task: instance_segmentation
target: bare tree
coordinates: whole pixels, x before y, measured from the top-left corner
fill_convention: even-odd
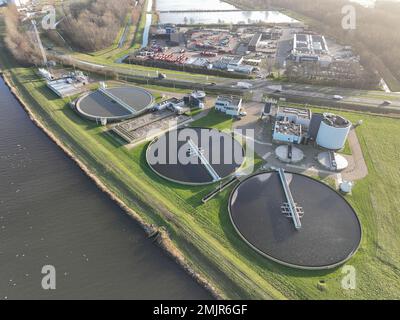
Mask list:
[[[137,19],[137,15],[133,16],[133,9],[130,0],[111,1],[105,0],[93,0],[87,3],[72,3],[66,10],[66,18],[60,24],[60,29],[66,39],[67,38],[74,47],[87,51],[94,51],[99,50],[111,45],[114,41],[125,21],[128,12],[132,12],[132,17]]]
[[[38,65],[42,63],[40,54],[39,49],[34,42],[32,42],[27,33],[22,28],[20,24],[19,15],[17,9],[14,5],[9,5],[5,10],[5,18],[4,18],[6,29],[5,43],[8,49],[12,54],[16,60],[20,63],[27,65],[32,64]]]

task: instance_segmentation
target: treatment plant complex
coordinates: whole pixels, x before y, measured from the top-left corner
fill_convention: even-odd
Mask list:
[[[154,173],[167,181],[188,186],[217,185],[217,188],[203,198],[201,202],[206,203],[229,187],[235,186],[231,194],[228,209],[232,225],[240,237],[253,249],[263,256],[281,264],[295,268],[315,270],[333,268],[344,263],[356,253],[361,241],[361,225],[354,210],[339,192],[313,178],[291,170],[287,172],[287,165],[294,163],[298,165],[304,160],[306,151],[314,148],[318,153],[317,164],[321,171],[337,172],[344,171],[348,166],[348,161],[340,152],[345,146],[353,123],[334,113],[313,113],[310,109],[286,106],[284,102],[271,99],[259,105],[259,119],[252,123],[247,121],[246,104],[240,96],[220,95],[214,98],[201,91],[195,91],[182,97],[173,97],[165,95],[157,102],[150,91],[136,86],[121,86],[109,87],[102,81],[97,90],[83,94],[72,103],[74,110],[82,117],[106,127],[114,138],[124,142],[126,148],[133,148],[141,143],[149,143],[146,149],[146,164]],[[249,172],[246,167],[246,162],[254,162],[255,146],[250,144],[247,138],[240,140],[235,132],[224,132],[211,127],[196,126],[196,122],[208,118],[212,122],[214,118],[233,119],[237,122],[247,122],[247,126],[273,127],[271,137],[265,137],[264,143],[271,141],[276,147],[276,158],[281,165],[266,167],[267,161],[263,166]],[[338,185],[344,193],[343,186],[353,182],[341,180]],[[198,120],[194,121],[193,113]]]

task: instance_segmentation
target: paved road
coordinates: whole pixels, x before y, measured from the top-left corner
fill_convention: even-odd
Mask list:
[[[108,65],[100,63],[95,63],[81,59],[78,59],[70,55],[61,55],[61,57],[64,61],[64,63],[74,64],[78,66],[81,65],[87,65],[96,68],[100,71],[107,69],[107,70],[111,70],[123,76],[139,76],[153,78],[157,77],[158,75],[157,71],[153,69],[146,69],[142,67],[133,66],[130,68],[125,65],[124,66]],[[160,69],[159,73],[163,73],[167,75],[167,79],[171,80],[184,81],[191,83],[202,84],[218,83],[219,84],[226,85],[224,84],[230,85],[238,82],[231,79],[212,76],[203,75],[199,74],[192,74],[184,73],[177,71],[172,71],[168,70]]]
[[[389,93],[382,91],[372,91],[311,85],[280,83],[275,81],[259,79],[255,80],[243,80],[253,85],[253,87],[247,90],[239,88],[235,85],[241,80],[193,74],[184,74],[174,71],[160,70],[167,75],[168,80],[174,80],[187,83],[193,85],[197,85],[204,90],[206,85],[212,86],[212,82],[214,89],[223,91],[227,89],[236,89],[238,94],[243,94],[250,90],[253,91],[254,101],[262,101],[264,94],[274,94],[278,97],[295,100],[300,102],[312,104],[363,110],[373,111],[379,113],[388,113],[395,112],[400,113],[400,93]],[[139,76],[153,78],[157,77],[157,72],[153,70],[149,71],[134,67],[130,68],[104,65],[99,63],[93,63],[68,56],[69,62],[78,65],[87,65],[99,69],[99,71],[107,69],[116,72],[121,76]],[[335,94],[343,97],[342,101],[336,101],[332,98]],[[282,86],[282,92],[278,93],[275,92],[277,86]],[[383,105],[386,100],[391,101],[391,105]]]
[[[308,103],[324,104],[341,106],[346,105],[375,108],[383,113],[391,111],[395,112],[396,111],[400,112],[400,94],[396,93],[389,93],[378,91],[372,91],[352,89],[328,87],[298,84],[292,84],[263,81],[261,82],[255,83],[253,88],[255,100],[259,102],[264,94],[274,94],[278,97],[287,98],[293,98],[302,99]],[[343,100],[337,101],[332,97],[335,95],[339,95],[343,97]],[[277,85],[281,85],[282,92],[278,93],[275,92]],[[391,105],[384,105],[385,100],[391,101]]]

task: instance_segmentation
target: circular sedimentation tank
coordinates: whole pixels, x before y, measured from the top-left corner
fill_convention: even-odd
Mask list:
[[[203,128],[192,128],[188,127],[170,131],[163,135],[153,140],[149,145],[146,152],[146,160],[151,169],[160,176],[166,179],[177,183],[189,185],[199,185],[210,184],[221,180],[233,175],[243,164],[245,157],[244,150],[240,142],[233,138],[231,134],[222,132],[215,129]]]
[[[139,87],[135,87],[127,86],[125,87],[105,88],[92,92],[86,94],[79,98],[76,104],[76,109],[80,115],[87,119],[95,121],[100,121],[113,122],[128,119],[139,115],[145,112],[153,105],[154,101],[153,97],[149,91]]]
[[[281,145],[275,149],[275,154],[278,159],[283,162],[288,163],[297,163],[301,162],[304,158],[304,154],[302,150],[294,146],[290,147],[288,146],[290,145]]]
[[[245,242],[262,255],[278,263],[295,268],[315,270],[334,268],[344,263],[354,255],[360,245],[362,234],[360,222],[355,212],[348,202],[337,192],[323,183],[307,176],[294,173],[284,173],[285,177],[294,201],[299,209],[301,228],[296,230],[295,223],[285,209],[287,201],[279,173],[275,171],[269,171],[250,176],[237,185],[230,196],[229,207],[230,218],[236,230]]]
[[[327,151],[329,152],[323,152],[319,153],[317,158],[320,165],[326,169],[330,170],[341,171],[345,170],[349,166],[348,161],[344,156],[339,154],[335,152],[331,152]],[[333,160],[335,165],[333,167],[332,164]]]

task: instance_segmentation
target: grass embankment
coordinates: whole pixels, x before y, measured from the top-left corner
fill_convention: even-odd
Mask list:
[[[227,209],[230,187],[203,206],[201,199],[215,187],[190,187],[177,185],[161,179],[148,168],[145,162],[145,144],[131,150],[126,149],[107,133],[106,129],[82,119],[67,106],[68,101],[57,98],[36,75],[33,69],[16,67],[2,48],[0,57],[7,76],[13,81],[18,93],[41,122],[57,136],[59,140],[96,174],[103,183],[129,207],[133,209],[146,221],[165,228],[177,248],[182,251],[192,269],[206,276],[226,298],[305,298],[309,299],[382,298],[400,298],[400,240],[398,236],[400,225],[398,211],[400,200],[397,196],[400,192],[400,171],[398,165],[400,159],[399,120],[368,115],[363,116],[364,124],[356,130],[362,145],[369,171],[369,176],[356,184],[353,194],[349,200],[357,210],[363,226],[364,235],[361,247],[356,256],[348,262],[357,269],[357,290],[345,292],[341,287],[341,269],[315,272],[299,271],[277,265],[254,252],[237,236],[230,222]],[[213,113],[194,124],[224,128],[231,127],[231,119],[217,119]],[[354,122],[360,119],[360,114],[340,112]],[[326,283],[324,292],[318,289],[320,279]]]
[[[148,1],[145,1],[143,8],[135,33],[132,45],[132,48],[137,49],[139,49],[141,46],[143,42],[143,38],[146,22],[147,18],[146,17],[147,13]]]

